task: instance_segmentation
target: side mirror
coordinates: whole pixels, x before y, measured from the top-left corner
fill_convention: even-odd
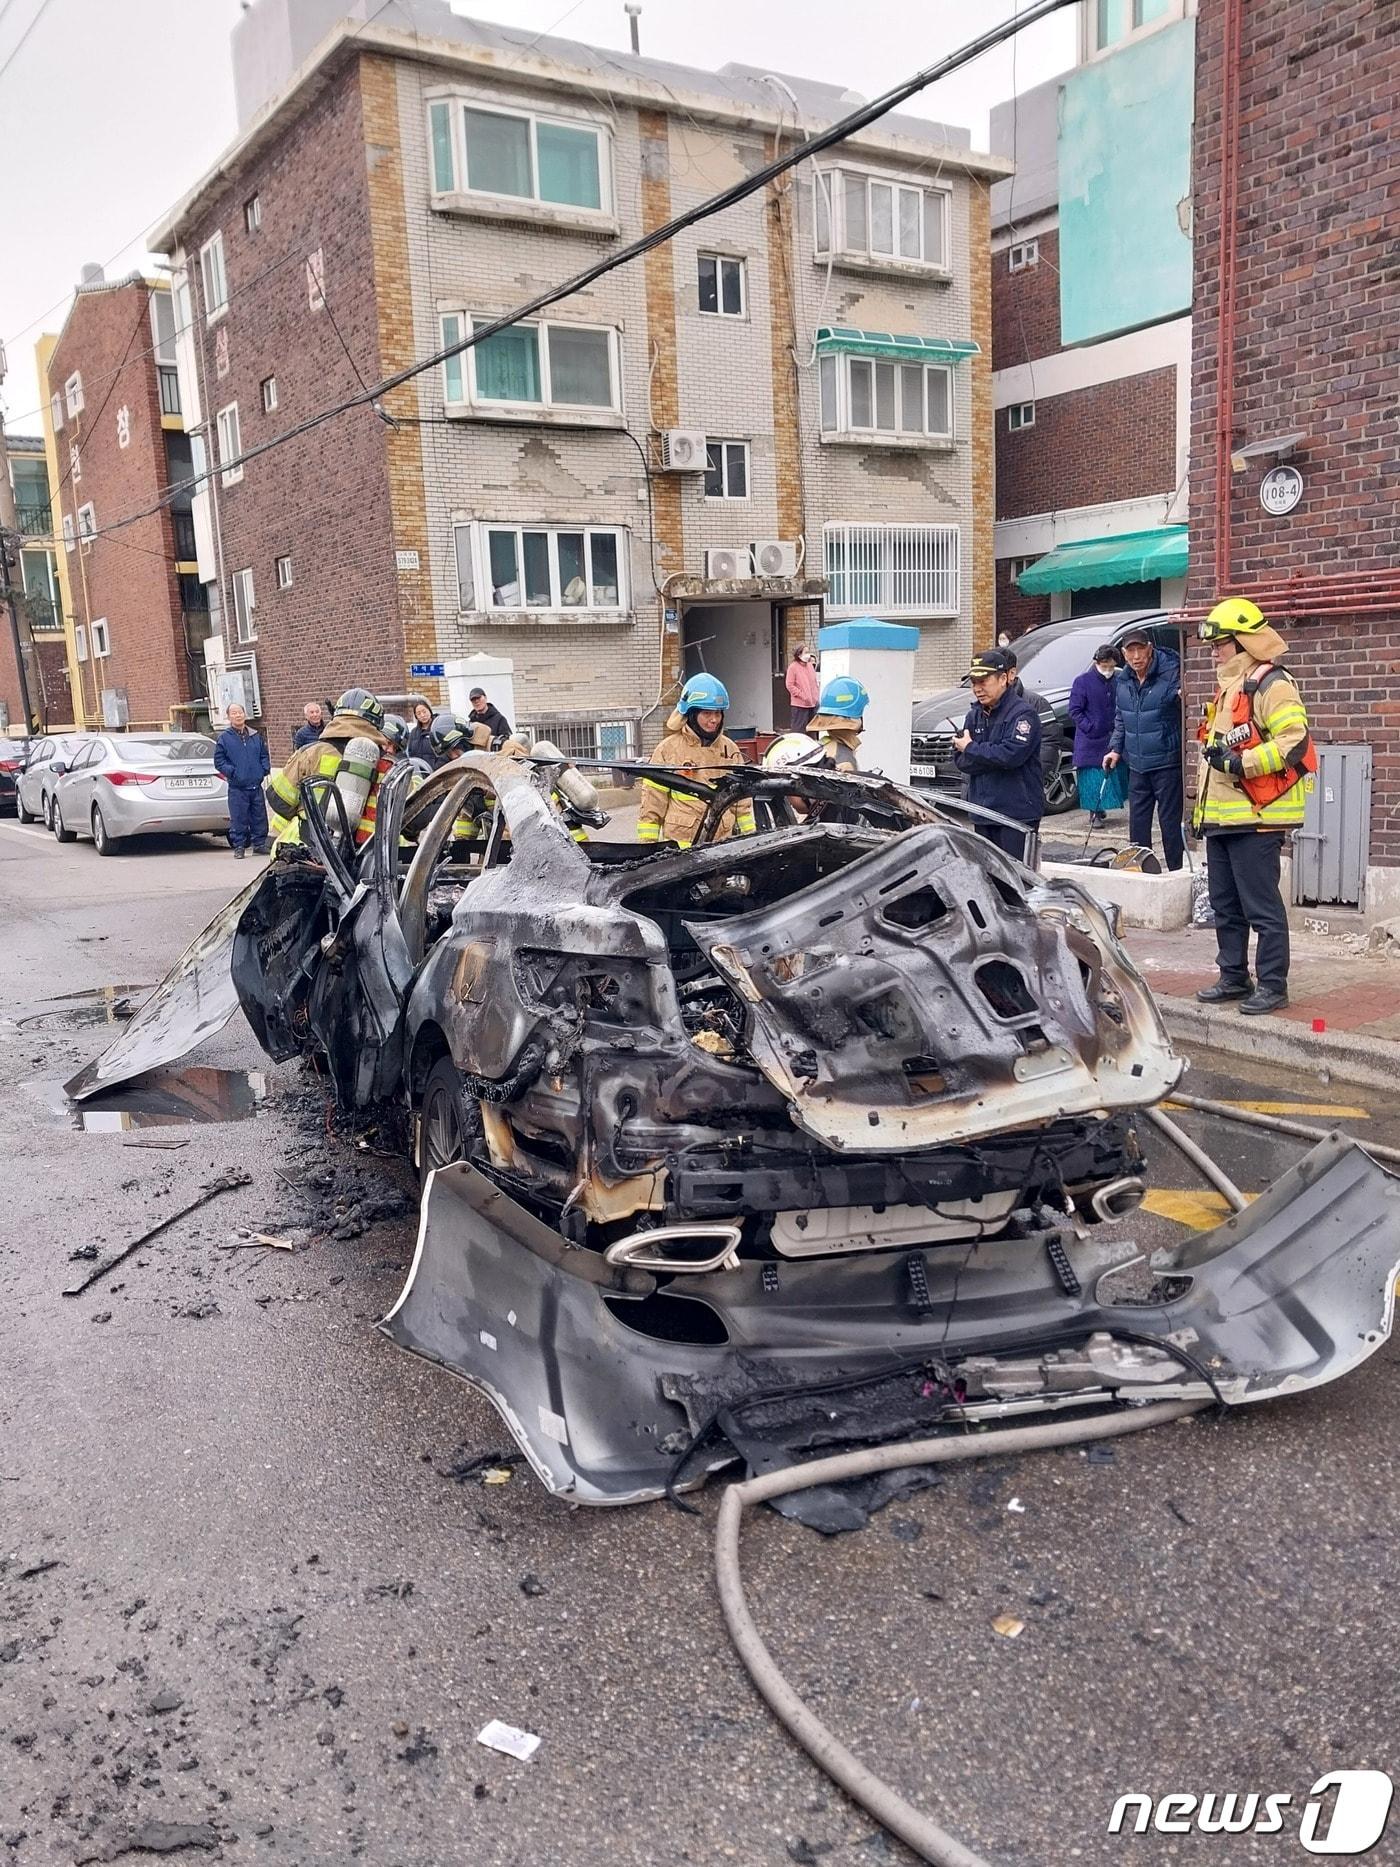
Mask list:
[[[64,774],[68,768],[66,762],[61,760],[55,760],[50,767],[55,776],[60,776]]]

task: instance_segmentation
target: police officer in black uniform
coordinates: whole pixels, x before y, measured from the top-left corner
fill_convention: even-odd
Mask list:
[[[966,718],[962,732],[954,739],[955,764],[968,778],[968,801],[1024,824],[1028,832],[1037,831],[1045,804],[1040,756],[1041,726],[1037,709],[1025,697],[1015,676],[1016,659],[1005,650],[994,648],[975,656],[969,672],[974,703]],[[982,835],[1012,856],[1024,857],[1026,840],[1013,828],[987,823],[977,825]]]

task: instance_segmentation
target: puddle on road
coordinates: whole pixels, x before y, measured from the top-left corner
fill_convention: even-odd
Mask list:
[[[154,988],[150,985],[119,985],[94,988],[41,1001],[15,1016],[13,1022],[22,1030],[70,1029],[94,1026],[117,1026],[129,1020]]]
[[[108,1132],[199,1123],[224,1123],[250,1119],[257,1114],[267,1087],[264,1073],[195,1066],[176,1071],[152,1072],[131,1085],[107,1095],[95,1097],[70,1110],[73,1129],[83,1132]]]

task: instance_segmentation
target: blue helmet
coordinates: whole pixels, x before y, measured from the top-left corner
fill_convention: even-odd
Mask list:
[[[683,716],[698,711],[713,711],[727,712],[730,703],[728,693],[723,683],[707,672],[691,676],[684,684],[678,702],[678,710]]]
[[[827,682],[821,692],[818,710],[820,714],[855,720],[861,719],[869,706],[869,693],[862,683],[848,676],[837,676]]]

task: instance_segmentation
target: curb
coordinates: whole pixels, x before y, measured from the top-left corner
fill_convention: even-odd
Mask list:
[[[1400,1041],[1359,1033],[1336,1032],[1316,1033],[1290,1021],[1269,1017],[1243,1019],[1235,1012],[1159,994],[1155,997],[1171,1037],[1226,1053],[1246,1051],[1249,1056],[1369,1088],[1393,1090],[1400,1077]]]

